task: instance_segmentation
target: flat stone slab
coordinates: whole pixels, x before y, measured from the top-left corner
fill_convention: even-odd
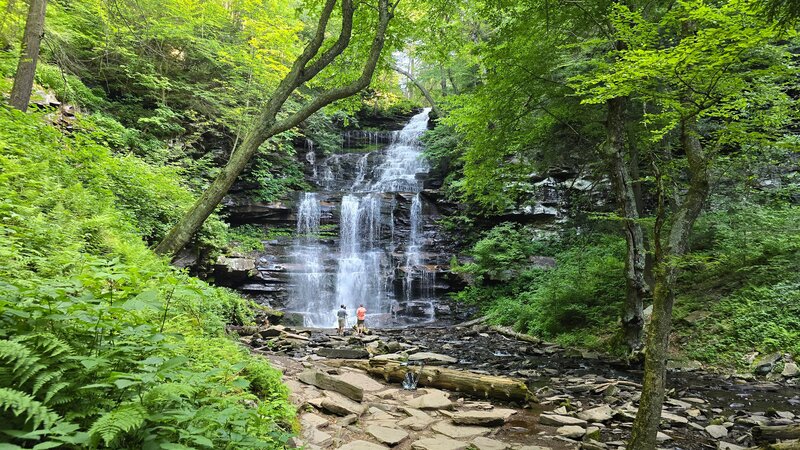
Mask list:
[[[422,409],[449,409],[452,407],[452,403],[446,395],[440,391],[434,391],[406,401],[406,405],[407,405],[413,408]]]
[[[455,425],[447,421],[443,421],[437,423],[432,426],[433,430],[451,438],[457,439],[470,438],[480,435],[488,434],[491,430],[491,428],[470,426],[461,426]]]
[[[390,446],[395,446],[410,436],[408,433],[400,429],[376,425],[371,425],[366,428],[367,433],[373,436],[377,440]]]
[[[539,423],[543,425],[557,426],[557,427],[569,425],[584,426],[588,425],[586,420],[585,420],[568,416],[552,414],[542,414],[539,418]]]
[[[429,417],[428,418],[424,418],[413,416],[411,416],[396,423],[401,427],[408,428],[415,431],[422,431],[426,429],[430,424],[434,422],[434,419]]]
[[[351,399],[359,402],[363,400],[364,390],[363,388],[344,378],[315,370],[308,370],[298,374],[298,379],[302,382],[319,388],[325,390],[337,392]]]
[[[333,392],[325,391],[325,398],[320,403],[320,407],[324,410],[336,415],[343,416],[347,416],[353,414],[359,416],[364,413],[364,406],[349,399],[340,394]]]
[[[441,364],[453,364],[457,362],[457,359],[446,355],[430,352],[420,352],[409,355],[408,361],[423,361],[428,364],[434,365],[438,363]]]
[[[495,426],[502,425],[512,415],[516,413],[516,411],[512,409],[502,409],[501,408],[483,411],[460,411],[455,413],[452,418],[453,423],[460,425],[472,425]]]
[[[344,381],[360,388],[366,392],[375,392],[385,390],[387,386],[367,375],[362,373],[351,371],[346,371],[335,377],[339,380]]]
[[[433,437],[418,440],[412,443],[411,448],[417,450],[465,450],[469,447],[468,443],[459,441],[444,437]]]
[[[667,412],[662,412],[661,417],[662,420],[665,420],[673,424],[684,425],[688,424],[689,420],[685,417],[674,414]]]
[[[714,439],[719,439],[727,436],[728,432],[727,428],[721,425],[710,425],[705,427],[705,431]]]
[[[301,424],[305,427],[310,428],[317,427],[323,425],[329,424],[328,420],[321,416],[317,414],[308,412],[301,415],[300,420]]]
[[[613,415],[613,412],[610,406],[606,405],[603,405],[598,407],[589,409],[578,413],[577,415],[579,419],[585,420],[588,422],[604,422],[612,419]]]
[[[580,426],[574,425],[568,425],[560,427],[556,430],[557,435],[568,438],[573,439],[579,439],[583,437],[586,433],[586,429]]]
[[[507,444],[500,441],[484,437],[475,437],[471,442],[472,446],[476,447],[479,450],[505,450],[511,447]]]
[[[339,446],[339,450],[384,450],[388,447],[370,442],[361,440],[357,440],[348,443],[340,447]]]
[[[338,359],[361,359],[368,358],[369,354],[366,350],[349,348],[320,348],[316,353],[317,355],[329,358]]]

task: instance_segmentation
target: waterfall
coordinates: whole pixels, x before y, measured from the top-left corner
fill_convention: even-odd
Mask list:
[[[326,158],[319,166],[321,176],[317,183],[331,198],[340,193],[338,241],[332,249],[330,240],[320,239],[321,202],[316,193],[304,193],[297,204],[297,229],[293,249],[295,267],[290,294],[289,309],[303,314],[305,325],[315,327],[331,327],[335,320],[335,313],[341,303],[353,314],[360,303],[368,309],[368,322],[373,326],[390,324],[395,312],[424,310],[423,320],[432,318],[435,274],[424,267],[423,203],[421,178],[429,169],[421,154],[423,148],[419,139],[427,128],[429,108],[411,119],[402,130],[391,133],[390,143],[383,150],[366,153],[339,153]],[[342,137],[342,147],[387,142],[384,132],[345,132]],[[395,209],[410,197],[407,222],[402,219],[406,213],[396,214]],[[402,233],[408,223],[408,237],[406,242],[396,242]],[[335,259],[335,264],[325,268],[323,255],[327,255],[328,261]],[[380,162],[372,171],[369,166],[371,161]],[[403,278],[396,278],[395,271],[404,273]],[[314,164],[307,153],[308,163]],[[395,279],[403,286],[395,286]]]

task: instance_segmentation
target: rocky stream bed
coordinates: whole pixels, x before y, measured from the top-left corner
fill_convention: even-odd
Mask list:
[[[368,336],[338,336],[331,330],[289,328],[278,325],[237,329],[243,341],[282,370],[300,412],[301,433],[295,444],[308,448],[377,449],[385,448],[434,450],[453,449],[622,449],[630,433],[640,392],[641,369],[591,353],[567,350],[509,330],[474,321],[452,326],[373,330]],[[800,424],[800,394],[793,362],[786,363],[782,372],[773,372],[767,381],[748,374],[724,375],[706,372],[693,363],[677,367],[668,374],[669,396],[663,410],[659,446],[665,449],[740,449],[774,440],[774,427],[795,432]],[[418,390],[404,390],[396,377],[409,371],[418,375],[425,365]],[[760,370],[768,373],[779,362],[774,357],[762,359]]]

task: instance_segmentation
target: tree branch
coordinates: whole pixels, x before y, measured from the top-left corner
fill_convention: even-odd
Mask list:
[[[401,68],[395,64],[390,67],[395,71],[403,75],[417,87],[426,99],[430,104],[434,112],[437,117],[442,117],[442,112],[432,97],[430,93],[410,72],[405,70]]]

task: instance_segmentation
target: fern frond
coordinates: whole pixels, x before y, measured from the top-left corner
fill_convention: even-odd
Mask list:
[[[32,423],[34,429],[38,428],[42,424],[49,427],[56,423],[60,419],[59,415],[54,412],[31,396],[23,392],[14,389],[0,388],[0,410],[6,411],[9,410],[17,417],[24,414],[26,423],[28,422]]]
[[[45,372],[37,376],[32,386],[31,393],[35,395],[46,385],[50,383],[55,380],[59,379],[64,375],[64,370],[59,369],[55,371],[49,372]],[[47,400],[44,401],[47,403]]]
[[[16,371],[15,378],[20,386],[25,383],[47,368],[44,364],[37,363],[27,366],[24,370]]]
[[[42,356],[53,359],[60,358],[73,355],[74,352],[71,346],[65,341],[49,333],[39,333],[35,334],[20,336],[14,339],[15,342],[26,343]]]
[[[0,340],[0,360],[4,361],[7,365],[11,366],[11,371],[13,377],[22,370],[24,370],[38,362],[39,358],[26,346],[18,342],[8,340]]]
[[[69,382],[59,382],[61,383],[56,383],[50,386],[47,391],[44,398],[43,403],[49,405],[57,405],[67,403],[73,400],[72,398],[63,395],[59,395],[60,392],[72,384]]]
[[[143,406],[139,404],[125,404],[112,411],[106,413],[94,422],[88,432],[93,439],[102,438],[107,446],[121,435],[139,429],[144,423],[147,414]]]

